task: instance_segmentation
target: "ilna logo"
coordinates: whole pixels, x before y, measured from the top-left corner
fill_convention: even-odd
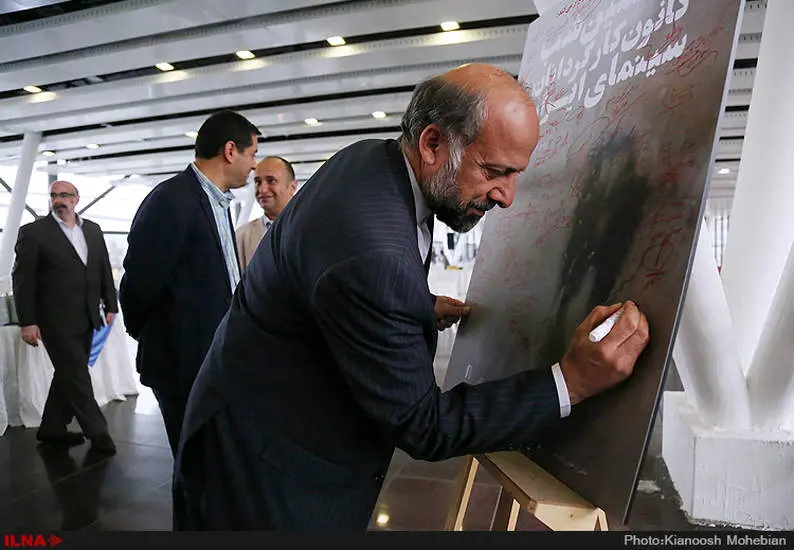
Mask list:
[[[4,547],[9,548],[38,547],[54,547],[63,542],[61,538],[55,535],[44,536],[40,534],[36,535],[32,534],[22,534],[18,535],[14,534],[4,534]]]

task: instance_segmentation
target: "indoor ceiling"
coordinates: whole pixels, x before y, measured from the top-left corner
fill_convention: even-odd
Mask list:
[[[0,1],[0,164],[17,164],[24,131],[43,132],[38,170],[110,177],[151,185],[184,168],[192,159],[193,135],[210,112],[225,108],[240,111],[262,130],[260,154],[281,155],[294,162],[299,180],[305,181],[321,163],[342,146],[363,138],[397,136],[399,121],[414,86],[421,80],[469,61],[489,62],[517,74],[529,22],[538,17],[532,0],[211,0],[145,0],[66,2],[31,0]],[[731,198],[736,179],[766,4],[763,0],[747,1],[710,193],[716,198]],[[442,31],[441,22],[457,21],[459,30]],[[343,37],[345,45],[330,45],[329,37]]]

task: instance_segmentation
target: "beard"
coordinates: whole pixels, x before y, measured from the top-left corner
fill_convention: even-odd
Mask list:
[[[425,199],[436,217],[454,231],[462,233],[470,231],[480,221],[481,216],[474,214],[469,214],[468,210],[473,208],[485,213],[497,205],[496,201],[489,199],[485,202],[466,202],[461,199],[459,185],[459,176],[461,160],[461,154],[452,154],[446,163],[428,179]]]

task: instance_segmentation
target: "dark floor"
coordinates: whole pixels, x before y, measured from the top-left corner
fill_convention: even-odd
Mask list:
[[[114,530],[171,530],[170,478],[172,463],[161,418],[152,394],[144,389],[139,397],[107,405],[105,412],[119,451],[115,457],[94,457],[86,444],[63,451],[47,450],[37,445],[34,429],[10,428],[0,440],[0,524],[5,532],[41,532],[78,529]],[[439,530],[443,528],[455,479],[462,459],[433,463],[415,461],[399,450],[395,455],[371,523],[371,529],[392,530]],[[692,529],[679,508],[663,464],[657,460],[648,460],[635,502],[630,528],[640,530]],[[477,476],[464,527],[476,530],[488,529],[500,488],[485,471]],[[518,529],[546,529],[529,515],[521,512]],[[658,451],[658,442],[651,445],[651,452]]]

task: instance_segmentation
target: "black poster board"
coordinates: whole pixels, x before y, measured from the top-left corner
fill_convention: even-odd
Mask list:
[[[723,108],[743,4],[741,0],[572,0],[530,24],[519,79],[535,100],[541,123],[541,139],[526,173],[518,181],[513,207],[488,213],[467,296],[473,312],[460,327],[442,387],[446,390],[463,381],[473,384],[504,377],[531,368],[546,368],[560,359],[574,330],[595,305],[634,299],[649,318],[652,341],[639,360],[633,376],[617,387],[577,406],[570,418],[561,421],[525,450],[532,459],[586,499],[605,510],[611,522],[626,522],[663,386],[716,150],[718,121]]]

